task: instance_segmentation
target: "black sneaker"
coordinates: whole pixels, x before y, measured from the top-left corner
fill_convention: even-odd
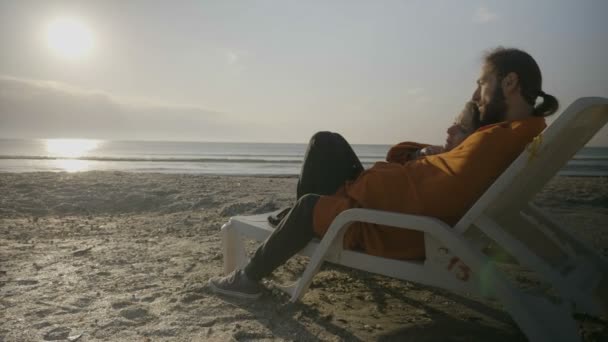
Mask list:
[[[256,299],[260,297],[262,293],[262,287],[259,283],[249,279],[243,271],[238,269],[223,277],[213,277],[208,282],[210,288],[216,293],[238,298],[249,299]]]

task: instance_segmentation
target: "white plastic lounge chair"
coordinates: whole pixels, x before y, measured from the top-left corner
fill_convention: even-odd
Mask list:
[[[602,256],[579,240],[572,229],[565,229],[535,206],[529,202],[543,187],[608,121],[608,98],[581,98],[574,102],[546,129],[528,145],[526,149],[478,200],[453,228],[435,218],[364,209],[350,209],[337,216],[322,240],[313,240],[299,254],[312,257],[300,279],[293,286],[280,287],[291,295],[291,301],[296,301],[303,296],[322,263],[326,261],[370,272],[457,292],[498,299],[531,341],[575,341],[580,340],[572,313],[579,312],[595,315],[608,313],[608,262]],[[350,223],[357,221],[417,230],[425,233],[426,260],[422,262],[393,260],[342,249],[343,236]],[[476,227],[518,260],[521,265],[535,272],[555,290],[559,297],[551,299],[541,294],[532,294],[520,289],[499,270],[491,259],[481,252],[482,247],[464,236],[472,227]],[[264,240],[274,231],[267,223],[267,214],[252,216],[239,216],[231,218],[222,228],[224,271],[228,273],[248,262],[241,237],[245,236],[260,241]],[[464,262],[469,267],[453,267],[456,260]]]

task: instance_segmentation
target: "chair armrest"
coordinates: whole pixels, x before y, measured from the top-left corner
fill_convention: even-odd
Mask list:
[[[357,222],[369,223],[425,232],[432,235],[441,234],[441,231],[452,228],[444,222],[436,218],[425,216],[414,215],[391,212],[372,209],[364,209],[356,208],[344,211],[337,216],[332,223],[328,231],[338,226],[342,226]]]
[[[355,222],[361,222],[389,226],[397,228],[419,231],[429,235],[451,250],[454,254],[459,256],[468,266],[474,269],[478,269],[482,263],[487,261],[487,258],[483,255],[460,233],[456,231],[444,222],[436,218],[425,216],[413,215],[370,209],[355,208],[344,211],[337,216],[332,223],[321,241],[320,246],[325,249],[332,245],[340,248],[334,253],[339,253],[343,248],[343,237],[349,225]]]

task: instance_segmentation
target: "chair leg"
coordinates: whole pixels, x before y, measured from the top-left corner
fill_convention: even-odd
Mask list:
[[[245,265],[246,261],[246,254],[242,240],[230,221],[222,226],[221,230],[223,259],[224,267],[224,274],[228,274],[237,268]]]
[[[501,296],[501,301],[507,310],[530,341],[580,341],[577,324],[572,315],[572,311],[568,307],[567,303],[555,304],[543,297],[539,297],[523,293],[517,291],[508,296]]]
[[[290,284],[284,284],[274,283],[273,281],[274,287],[275,287],[280,290],[287,294],[290,298],[294,295],[295,291],[296,288],[299,281],[299,280],[294,283]]]
[[[329,252],[334,252],[339,253],[343,248],[342,244],[344,233],[346,229],[345,224],[341,228],[336,231],[330,229],[316,249],[302,275],[298,280],[292,294],[290,301],[295,302],[302,297],[309,287],[313,277],[319,270],[322,264]]]

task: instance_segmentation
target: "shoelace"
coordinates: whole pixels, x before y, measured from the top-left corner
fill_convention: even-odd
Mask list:
[[[241,270],[234,270],[236,271],[232,272],[228,280],[229,285],[230,284],[234,284],[235,283],[240,271]]]

